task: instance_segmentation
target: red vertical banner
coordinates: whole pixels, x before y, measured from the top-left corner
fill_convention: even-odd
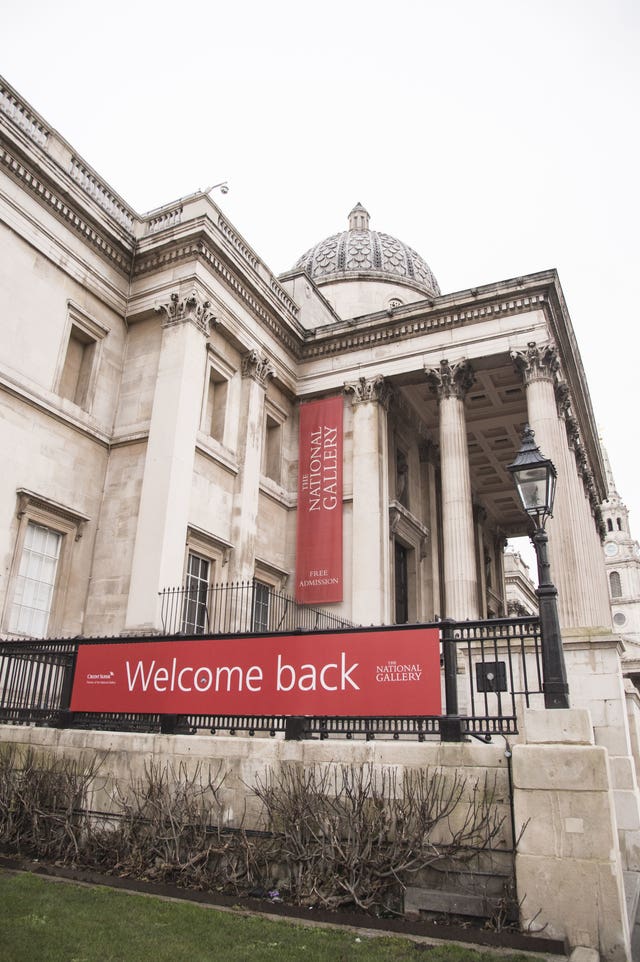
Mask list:
[[[301,603],[325,603],[343,601],[342,543],[343,533],[343,400],[342,395],[303,403],[300,408],[298,505],[297,520],[296,593],[296,600]]]

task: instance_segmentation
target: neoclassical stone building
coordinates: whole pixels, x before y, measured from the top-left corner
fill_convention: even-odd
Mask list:
[[[640,756],[640,701],[621,671],[622,640],[613,632],[602,542],[632,551],[625,511],[611,494],[580,355],[557,273],[552,270],[444,294],[424,259],[400,240],[371,227],[368,211],[357,203],[342,230],[309,249],[288,272],[277,278],[206,193],[195,193],[142,216],[132,209],[16,91],[0,79],[0,437],[5,454],[0,480],[0,634],[6,638],[149,634],[162,630],[159,591],[174,586],[255,581],[263,591],[257,628],[270,628],[268,588],[275,587],[308,601],[307,589],[323,594],[323,606],[361,625],[507,616],[504,555],[505,539],[529,533],[508,470],[527,422],[558,473],[555,515],[548,525],[572,707],[590,710],[587,738],[600,748],[611,782],[622,865],[633,874],[640,870],[640,807],[636,771]],[[562,824],[571,838],[594,828],[570,817]],[[196,617],[180,626],[187,633],[200,628]],[[638,568],[625,554],[625,579]],[[548,853],[555,870],[563,854]]]
[[[601,545],[606,477],[582,364],[557,274],[550,271],[443,295],[424,259],[400,240],[371,228],[367,211],[357,203],[344,229],[308,250],[288,273],[276,278],[207,194],[197,193],[141,217],[5,82],[0,91],[2,147],[0,300],[3,330],[1,356],[2,438],[7,457],[0,485],[1,630],[8,635],[114,634],[158,629],[158,591],[193,579],[210,583],[252,578],[295,594],[300,404],[322,397],[343,397],[342,580],[336,611],[361,624],[506,615],[503,550],[506,537],[527,533],[506,466],[518,451],[521,428],[528,421],[559,475],[555,517],[548,528],[566,639],[611,635],[609,601]]]

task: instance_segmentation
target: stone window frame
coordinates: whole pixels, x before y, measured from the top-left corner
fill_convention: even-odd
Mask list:
[[[92,410],[101,358],[103,342],[110,332],[110,328],[73,301],[69,299],[67,303],[67,316],[62,343],[54,380],[54,390],[63,400],[75,405],[88,413]],[[90,369],[86,378],[86,385],[82,398],[77,400],[66,397],[61,392],[66,364],[74,328],[78,330],[94,347],[93,354],[89,363]]]
[[[234,379],[237,379],[238,372],[235,368],[209,347],[207,352],[207,356],[200,422],[200,430],[210,444],[219,445],[228,450],[233,451],[235,447],[230,438],[231,425],[230,410],[234,407],[233,390]],[[211,407],[211,381],[214,373],[217,379],[217,383],[225,382],[227,394],[225,401],[224,423],[221,433],[223,437],[218,437],[211,433],[212,412]],[[215,388],[213,403],[215,404]]]
[[[611,596],[612,599],[618,599],[623,597],[622,582],[621,576],[619,571],[615,570],[609,573],[609,581]]]
[[[286,571],[274,565],[257,558],[256,557],[254,569],[254,585],[263,586],[271,592],[281,593],[284,591],[289,575]],[[271,609],[269,608],[267,614],[267,627],[259,630],[270,630],[274,627],[268,623],[271,617]],[[255,610],[252,614],[252,627],[255,626]],[[254,627],[253,630],[258,630]]]
[[[263,433],[261,476],[279,487],[284,487],[283,479],[284,469],[284,436],[285,428],[288,418],[286,411],[270,398],[266,396],[264,406]],[[277,470],[269,471],[269,459],[275,457],[277,461]],[[277,444],[277,452],[273,453],[274,437]],[[269,433],[277,430],[276,436]]]
[[[209,585],[219,584],[223,581],[222,574],[222,569],[227,566],[233,547],[231,543],[194,525],[189,524],[187,530],[183,568],[183,585],[186,584],[186,578],[188,567],[188,557],[191,552],[210,562],[210,576]]]
[[[30,523],[44,527],[62,536],[51,607],[47,627],[47,637],[55,637],[61,632],[72,565],[73,545],[81,539],[86,525],[90,520],[86,515],[42,495],[25,488],[18,488],[16,492],[17,498],[17,509],[16,514],[18,522],[2,618],[2,629],[8,634],[15,637],[25,637],[18,633],[10,632],[8,628],[10,614],[19,575],[27,530]]]

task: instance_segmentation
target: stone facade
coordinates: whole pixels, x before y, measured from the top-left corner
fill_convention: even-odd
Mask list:
[[[277,279],[206,194],[195,194],[146,215],[137,215],[8,84],[2,84],[1,302],[4,328],[1,368],[3,442],[14,454],[0,484],[1,628],[8,636],[118,633],[159,630],[158,592],[197,574],[209,583],[254,578],[295,592],[298,413],[300,401],[323,396],[344,396],[344,595],[336,613],[366,623],[494,616],[507,614],[502,553],[505,538],[527,532],[506,467],[518,450],[521,427],[530,421],[546,454],[559,466],[558,509],[549,529],[559,583],[563,626],[607,634],[610,630],[607,587],[600,555],[598,512],[606,480],[587,389],[558,278],[552,271],[443,296],[427,263],[401,241],[370,229],[368,212],[356,204],[346,230],[306,253],[293,270]],[[42,556],[53,574],[33,612],[22,592],[25,559]]]
[[[167,587],[251,579],[295,593],[299,404],[319,397],[343,397],[343,600],[331,607],[359,624],[507,616],[503,552],[506,539],[529,533],[507,467],[517,453],[524,424],[531,424],[541,450],[558,468],[556,507],[547,527],[573,704],[589,710],[596,744],[610,761],[622,863],[630,872],[640,869],[640,823],[635,763],[638,756],[637,705],[621,674],[621,643],[613,632],[601,538],[629,546],[607,527],[600,508],[610,489],[578,347],[557,274],[551,270],[443,295],[427,263],[407,245],[369,227],[369,215],[360,204],[350,211],[348,229],[317,245],[278,279],[207,194],[199,192],[142,216],[132,209],[16,91],[0,79],[0,318],[0,437],[7,455],[0,479],[0,632],[10,638],[135,634],[162,631],[158,592]]]

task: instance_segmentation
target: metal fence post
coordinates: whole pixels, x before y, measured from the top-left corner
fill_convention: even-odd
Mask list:
[[[63,668],[64,674],[60,692],[60,706],[55,724],[55,727],[60,728],[70,727],[73,719],[73,712],[71,712],[70,707],[78,648],[76,646],[75,650],[64,658],[64,663]]]
[[[445,685],[445,699],[446,717],[442,717],[440,721],[440,727],[441,741],[462,741],[461,719],[458,714],[457,663],[456,645],[454,635],[455,622],[449,619],[443,620],[442,636]]]

